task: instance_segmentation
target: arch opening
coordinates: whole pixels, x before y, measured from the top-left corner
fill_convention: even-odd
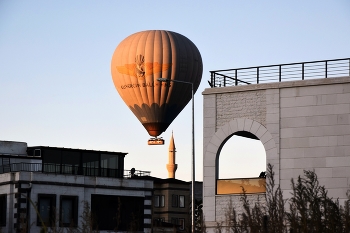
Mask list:
[[[217,168],[217,194],[225,194],[242,193],[242,185],[247,192],[248,193],[258,193],[265,192],[265,178],[263,173],[266,171],[266,152],[263,144],[256,135],[246,131],[238,131],[226,138],[220,147],[221,148],[218,152],[216,170]]]

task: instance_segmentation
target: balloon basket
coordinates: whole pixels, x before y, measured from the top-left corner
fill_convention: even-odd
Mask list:
[[[152,138],[148,140],[148,145],[164,145],[164,140],[161,138]]]

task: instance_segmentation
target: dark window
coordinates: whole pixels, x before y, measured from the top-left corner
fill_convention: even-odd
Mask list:
[[[154,207],[164,207],[165,205],[165,196],[163,195],[155,195],[154,198]]]
[[[98,172],[99,170],[99,163],[100,161],[99,154],[95,153],[82,153],[83,172],[84,175],[91,176],[99,176]]]
[[[6,218],[7,202],[7,196],[6,194],[2,194],[1,196],[0,194],[0,226],[6,226]]]
[[[121,172],[119,171],[118,170],[118,157],[117,155],[101,154],[101,174],[102,176],[111,177],[121,177],[119,173]]]
[[[179,230],[183,231],[184,229],[185,231],[185,219],[181,218],[178,219],[178,224]]]
[[[80,154],[79,152],[71,151],[62,151],[62,174],[79,174],[79,172]]]
[[[43,160],[43,171],[45,172],[56,173],[60,173],[61,157],[61,151],[57,150],[56,150],[47,149],[43,150],[43,156],[42,154]]]
[[[162,222],[164,222],[164,218],[155,218],[153,221],[153,225],[156,226],[162,226]]]
[[[178,195],[173,194],[172,197],[172,207],[178,207]]]
[[[117,155],[101,154],[101,167],[106,168],[114,169],[118,169],[118,157]]]
[[[46,226],[51,226],[55,224],[55,220],[56,200],[56,195],[52,194],[38,194],[38,209],[40,217],[38,215],[37,220],[38,227],[39,226],[41,226],[43,221]],[[41,220],[40,218],[41,216]]]
[[[60,226],[69,227],[76,227],[78,222],[78,197],[76,196],[61,196],[60,199]]]
[[[172,224],[177,225],[177,220],[179,219],[175,218],[171,218],[171,222]]]
[[[91,211],[94,219],[99,230],[105,230],[128,231],[143,231],[144,215],[144,197],[119,196],[103,195],[99,195],[91,194]]]
[[[171,223],[175,225],[177,228],[177,229],[182,231],[185,230],[185,219],[181,218],[171,218]]]

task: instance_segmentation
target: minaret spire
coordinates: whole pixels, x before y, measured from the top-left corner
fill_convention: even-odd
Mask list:
[[[168,171],[168,178],[175,178],[175,173],[177,169],[177,164],[175,164],[175,160],[176,150],[173,135],[173,131],[170,139],[169,148],[168,165],[167,163],[166,167]]]

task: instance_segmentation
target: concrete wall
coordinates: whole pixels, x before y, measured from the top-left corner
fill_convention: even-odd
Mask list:
[[[96,177],[92,177],[68,175],[63,175],[47,174],[36,172],[18,172],[10,173],[0,174],[0,194],[7,194],[7,225],[2,227],[2,231],[7,233],[15,232],[14,227],[17,217],[18,205],[23,209],[27,209],[27,203],[17,203],[19,199],[15,197],[19,195],[24,198],[27,194],[27,191],[31,183],[31,189],[30,193],[33,203],[38,203],[38,194],[56,194],[56,207],[59,207],[60,199],[60,195],[65,195],[78,196],[78,207],[79,225],[82,223],[80,217],[83,213],[83,201],[87,202],[91,205],[91,194],[126,196],[144,197],[144,213],[145,217],[144,222],[145,226],[149,226],[144,229],[144,232],[151,232],[151,212],[153,181],[128,179],[123,179]],[[33,225],[31,227],[31,232],[39,232],[41,227],[37,226],[37,216],[35,211],[31,205],[29,216],[26,216],[28,222]]]
[[[3,141],[0,141],[0,154],[18,155],[23,155],[27,156],[27,152],[26,151],[27,147],[27,143],[23,142],[4,141]]]
[[[207,227],[215,226],[217,221],[221,221],[223,217],[222,205],[222,197],[215,194],[215,188],[218,171],[217,166],[220,150],[228,138],[237,131],[247,131],[257,136],[263,144],[266,152],[266,162],[274,165],[275,179],[284,191],[284,197],[289,198],[290,189],[290,179],[303,174],[303,170],[315,170],[321,185],[325,185],[332,197],[339,198],[341,204],[346,198],[346,191],[350,186],[350,77],[340,77],[342,78],[322,79],[252,85],[206,89],[203,93],[204,102],[203,149],[204,156],[203,161],[203,185],[204,211]]]
[[[190,193],[189,184],[184,182],[182,183],[168,183],[164,183],[160,184],[154,183],[154,191],[153,195],[164,195],[165,201],[165,206],[160,208],[156,207],[153,207],[153,219],[158,218],[163,218],[165,222],[172,223],[172,218],[180,219],[180,218],[185,220],[185,227],[191,224],[190,219],[190,209],[191,197]],[[185,199],[185,207],[178,207],[180,206],[174,207],[172,205],[172,195],[183,195]]]

